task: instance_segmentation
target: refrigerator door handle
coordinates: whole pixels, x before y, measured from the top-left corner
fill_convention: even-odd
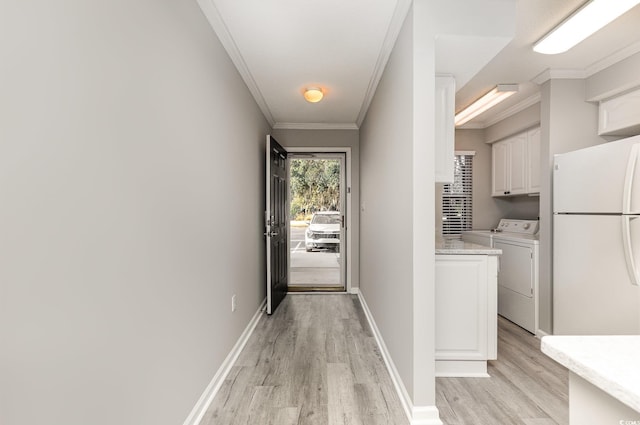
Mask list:
[[[627,165],[623,189],[622,210],[622,214],[634,214],[639,213],[636,211],[631,211],[633,206],[632,201],[634,179],[636,172],[636,167],[640,153],[640,144],[636,144],[632,145]]]
[[[631,231],[630,227],[631,221],[638,218],[633,216],[622,216],[622,225],[623,247],[627,271],[632,284],[638,286],[640,281],[633,251],[633,247],[631,237]]]

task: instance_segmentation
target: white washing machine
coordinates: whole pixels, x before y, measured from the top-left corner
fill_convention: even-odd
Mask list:
[[[539,222],[535,220],[524,220],[502,219],[496,229],[462,232],[462,240],[481,244],[501,249],[500,266],[498,277],[498,314],[517,324],[533,334],[539,329],[538,320],[539,309],[538,294],[538,265],[539,249],[538,232]]]

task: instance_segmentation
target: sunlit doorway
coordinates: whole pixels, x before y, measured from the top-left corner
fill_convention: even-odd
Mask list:
[[[290,216],[289,243],[290,255],[289,292],[345,291],[345,264],[343,252],[346,252],[345,212],[345,155],[338,153],[292,153],[288,159],[289,187],[289,208]]]

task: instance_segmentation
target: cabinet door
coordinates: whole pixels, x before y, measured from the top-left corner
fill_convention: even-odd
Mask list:
[[[599,109],[599,124],[598,135],[632,136],[640,134],[640,116],[638,113],[640,106],[640,90],[635,90],[623,95],[601,102]]]
[[[508,190],[510,195],[521,194],[527,193],[527,176],[528,172],[527,161],[527,133],[523,133],[513,137],[508,140],[509,148],[509,157],[508,162],[510,166],[509,169],[509,177],[510,185]]]
[[[492,146],[492,196],[503,196],[508,194],[509,189],[508,156],[509,147],[507,141],[494,143]]]
[[[527,158],[528,186],[527,193],[540,193],[540,171],[541,167],[540,158],[540,148],[541,140],[540,127],[532,129],[528,131],[528,153]]]
[[[488,320],[495,319],[496,311],[489,311],[490,298],[495,298],[495,292],[489,295],[488,274],[488,257],[484,255],[436,255],[435,268],[435,312],[436,322],[435,337],[436,359],[445,360],[486,360],[490,354],[488,344],[489,337]]]

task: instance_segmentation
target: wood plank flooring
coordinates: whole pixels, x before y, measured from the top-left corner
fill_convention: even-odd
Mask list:
[[[272,316],[263,317],[203,419],[200,425],[408,425],[408,421],[403,411],[378,347],[356,296],[343,294],[327,295],[296,295],[288,295]]]
[[[436,402],[442,421],[447,425],[564,425],[569,424],[568,397],[568,371],[562,366],[550,359],[540,351],[540,340],[516,325],[499,316],[498,325],[498,360],[489,362],[488,371],[491,378],[436,378]]]
[[[303,295],[288,295],[273,315],[263,317],[202,420],[202,425],[409,425],[357,297],[343,294]],[[498,347],[498,360],[489,363],[490,378],[436,378],[436,403],[444,425],[568,425],[568,371],[540,352],[538,339],[505,319],[499,318]]]

